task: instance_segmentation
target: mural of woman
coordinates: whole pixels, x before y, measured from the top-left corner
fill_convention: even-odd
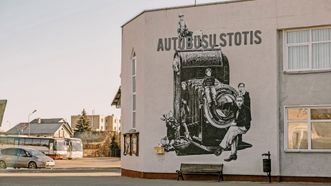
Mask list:
[[[185,131],[184,134],[186,138],[190,138],[189,133],[189,131],[187,125],[188,118],[190,115],[190,109],[188,105],[189,97],[189,93],[187,87],[187,82],[183,81],[181,84],[182,88],[181,95],[181,125]]]
[[[180,58],[176,52],[174,55],[174,58],[172,66],[175,73],[177,73],[178,76],[180,74],[180,70],[179,69],[181,68],[180,63]]]
[[[215,81],[215,77],[212,76],[212,70],[211,68],[207,68],[205,71],[205,75],[207,75],[204,77],[203,84],[205,92],[206,98],[210,107],[213,103],[215,107],[217,105],[216,96]]]

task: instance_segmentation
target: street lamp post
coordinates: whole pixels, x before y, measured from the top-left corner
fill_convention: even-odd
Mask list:
[[[28,123],[29,131],[28,135],[30,136],[30,116],[37,112],[37,110],[35,110],[29,114],[28,117]]]

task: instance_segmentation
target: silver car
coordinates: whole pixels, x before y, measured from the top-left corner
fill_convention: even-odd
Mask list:
[[[49,157],[37,150],[25,148],[6,148],[0,150],[0,169],[4,169],[8,167],[21,168],[29,168],[33,169],[40,168],[50,168],[55,166],[55,161],[51,158]]]

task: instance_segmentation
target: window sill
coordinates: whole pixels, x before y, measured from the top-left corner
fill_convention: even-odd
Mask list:
[[[322,69],[318,70],[318,69],[316,70],[284,70],[283,73],[286,74],[290,75],[297,74],[307,74],[322,73],[326,73],[331,72],[331,69]]]
[[[291,149],[287,149],[283,151],[286,153],[331,153],[331,149],[319,150],[318,149],[314,150],[300,149],[293,150]]]
[[[140,133],[134,128],[130,129],[127,133],[124,134],[133,134]]]

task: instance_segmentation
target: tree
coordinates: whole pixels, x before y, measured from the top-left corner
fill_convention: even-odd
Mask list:
[[[76,124],[76,127],[75,132],[81,132],[90,131],[91,129],[88,118],[87,118],[85,109],[84,108]]]

